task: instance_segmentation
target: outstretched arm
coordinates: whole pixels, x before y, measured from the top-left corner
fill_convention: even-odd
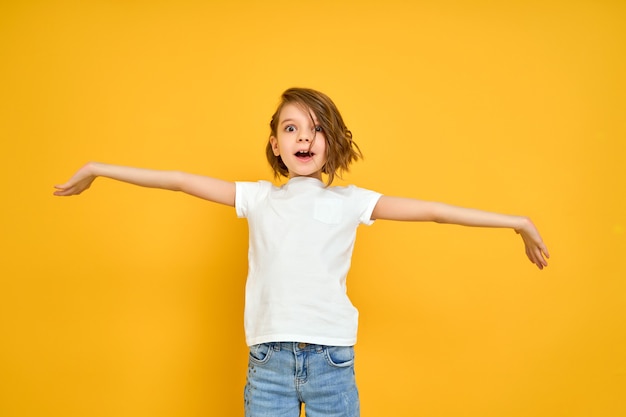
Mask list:
[[[455,206],[442,203],[397,197],[381,196],[372,214],[372,219],[381,219],[405,221],[426,221],[467,226],[484,227],[511,228],[522,237],[525,245],[526,254],[531,262],[541,269],[547,265],[548,251],[538,231],[530,219],[526,217],[502,214]]]
[[[167,171],[138,168],[90,162],[77,171],[66,183],[55,186],[56,190],[53,195],[62,196],[77,195],[88,189],[97,177],[105,177],[140,186],[183,192],[207,200],[231,206],[235,204],[235,183],[204,176],[177,171]]]

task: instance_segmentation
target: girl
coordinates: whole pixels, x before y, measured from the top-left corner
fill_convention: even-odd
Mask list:
[[[249,225],[249,270],[246,285],[244,323],[246,340],[250,348],[247,384],[245,390],[245,410],[248,417],[298,416],[304,402],[308,417],[337,416],[350,417],[359,416],[359,401],[354,375],[354,345],[356,341],[358,313],[346,295],[346,280],[358,224],[370,225],[377,219],[438,222],[470,226],[512,228],[523,238],[527,257],[540,269],[547,266],[548,251],[533,223],[525,217],[500,214],[413,199],[387,196],[354,186],[341,187],[331,186],[334,178],[362,156],[334,103],[326,95],[311,89],[293,88],[285,91],[270,124],[271,132],[265,152],[276,177],[285,176],[289,180],[279,188],[266,181],[252,182],[232,182],[181,172],[151,170],[89,162],[64,184],[56,186],[55,196],[77,195],[89,188],[96,177],[106,177],[142,186],[179,191],[211,201],[235,207],[238,216],[247,218]],[[326,185],[322,181],[322,173],[327,176]]]

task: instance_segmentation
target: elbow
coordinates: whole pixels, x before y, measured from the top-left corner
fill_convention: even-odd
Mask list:
[[[185,173],[181,171],[171,171],[169,180],[165,187],[163,187],[174,191],[184,191],[185,179]]]
[[[448,207],[444,204],[435,202],[429,202],[423,215],[426,221],[432,222],[440,224],[445,224],[450,223],[450,216],[446,212],[445,208]]]

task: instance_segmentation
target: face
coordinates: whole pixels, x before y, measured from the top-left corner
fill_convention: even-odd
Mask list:
[[[285,105],[280,112],[276,136],[270,136],[270,142],[274,155],[280,157],[289,170],[289,178],[300,176],[314,177],[321,180],[322,170],[327,160],[326,153],[326,137],[318,123],[316,116],[302,107],[291,103]]]

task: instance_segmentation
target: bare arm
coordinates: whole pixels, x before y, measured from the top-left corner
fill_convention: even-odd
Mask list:
[[[157,188],[175,191],[180,191],[206,200],[231,206],[235,205],[235,183],[204,176],[177,171],[167,171],[138,168],[90,162],[77,171],[66,183],[55,186],[56,190],[53,195],[63,196],[77,195],[88,189],[97,177],[105,177],[144,187]]]
[[[381,219],[405,221],[428,221],[440,223],[479,227],[511,228],[522,237],[525,245],[526,254],[531,262],[541,269],[547,265],[546,258],[549,258],[549,253],[538,231],[530,219],[526,217],[503,214],[449,205],[447,204],[399,197],[381,196],[372,214],[372,219]]]

